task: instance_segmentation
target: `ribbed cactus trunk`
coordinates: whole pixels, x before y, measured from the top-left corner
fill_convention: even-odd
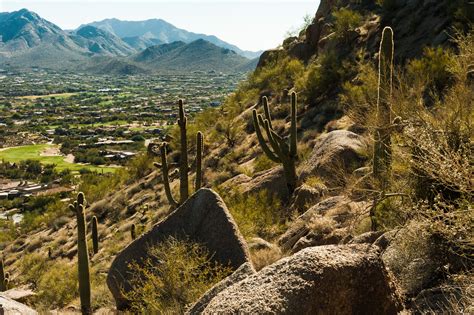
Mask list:
[[[81,305],[81,310],[82,314],[91,314],[91,290],[90,281],[89,258],[86,233],[85,206],[86,202],[83,192],[79,193],[76,202],[68,207],[76,214],[77,224],[77,230],[78,234],[77,238],[78,266],[79,289]]]
[[[188,175],[189,167],[188,163],[187,140],[187,128],[186,130],[187,121],[182,100],[179,100],[179,115],[178,124],[180,128],[180,132],[181,148],[179,172],[180,178],[180,198],[179,203],[182,204],[188,199],[189,195],[189,188]]]
[[[264,116],[257,114],[256,108],[253,111],[253,121],[257,137],[261,147],[265,154],[274,162],[282,164],[289,194],[292,195],[297,186],[298,177],[296,172],[297,150],[297,108],[296,110],[297,97],[295,91],[291,95],[291,121],[289,138],[288,142],[274,131],[271,120],[271,116],[267,98],[263,96],[263,102]],[[261,128],[265,130],[270,147],[268,146],[262,133]]]
[[[131,236],[132,240],[135,240],[136,238],[136,228],[135,224],[132,224],[131,226],[130,233],[131,231]]]
[[[98,221],[96,216],[93,216],[92,221],[92,235],[93,253],[96,254],[97,254],[99,250],[98,230]]]
[[[382,34],[379,52],[379,76],[378,89],[377,112],[377,124],[374,137],[373,166],[373,174],[374,178],[384,192],[386,190],[390,179],[390,174],[391,156],[392,152],[391,147],[391,125],[392,121],[391,108],[392,83],[393,79],[393,59],[394,53],[393,30],[389,27],[385,27]]]
[[[7,280],[4,268],[4,264],[3,259],[0,259],[0,292],[6,291],[7,289]]]
[[[202,186],[202,162],[203,142],[203,135],[200,131],[197,133],[196,140],[196,168],[195,187],[195,191],[199,190]]]

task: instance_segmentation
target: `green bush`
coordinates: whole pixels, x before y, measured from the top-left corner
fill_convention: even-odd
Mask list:
[[[319,56],[317,60],[309,65],[306,70],[304,75],[299,79],[296,85],[296,89],[301,92],[302,96],[312,105],[317,104],[317,99],[338,86],[342,82],[349,78],[349,75],[352,69],[349,65],[342,62],[335,52],[330,51]]]
[[[444,89],[452,79],[452,75],[450,71],[450,68],[453,63],[453,58],[449,50],[444,49],[440,47],[436,48],[429,47],[424,50],[423,56],[419,59],[412,60],[407,67],[407,74],[411,80],[420,80],[426,84],[426,86],[434,92],[442,92]]]
[[[258,156],[257,156],[254,162],[254,173],[257,173],[262,171],[267,170],[277,165],[277,164],[269,159],[266,154],[262,154]]]
[[[349,32],[360,26],[362,21],[362,16],[355,11],[346,8],[342,8],[332,13],[334,20],[334,29],[336,36],[342,39],[347,39]]]
[[[228,267],[212,263],[210,259],[211,254],[203,246],[185,241],[180,241],[173,238],[169,238],[160,244],[149,249],[149,258],[142,265],[134,262],[130,266],[136,271],[131,283],[134,290],[125,295],[131,302],[131,312],[141,314],[151,313],[158,314],[184,314],[185,306],[195,301],[213,285],[228,275],[232,271]],[[160,261],[159,265],[155,261]]]
[[[294,59],[286,56],[285,58],[271,62],[264,67],[257,69],[249,79],[251,86],[261,91],[268,90],[278,93],[282,92],[285,89],[293,87],[297,79],[301,77],[304,73],[304,66],[302,62],[297,59]]]
[[[249,238],[257,236],[268,239],[274,238],[278,234],[284,231],[285,223],[285,217],[279,199],[266,191],[262,191],[256,194],[244,196],[237,191],[220,192],[239,228],[244,237]]]
[[[41,275],[37,284],[37,303],[36,307],[40,309],[50,310],[56,308],[61,308],[67,305],[74,300],[78,293],[77,266],[74,266],[65,261],[59,260],[47,265],[47,268],[42,271],[45,272]]]

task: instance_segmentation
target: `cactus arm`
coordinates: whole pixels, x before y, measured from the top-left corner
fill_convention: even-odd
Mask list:
[[[161,166],[163,179],[163,183],[165,190],[166,195],[169,202],[173,208],[175,208],[179,206],[178,202],[174,199],[172,195],[169,181],[168,168],[166,153],[166,143],[163,143],[160,148],[161,158],[162,161]]]
[[[197,148],[196,149],[196,170],[195,187],[195,191],[199,190],[202,186],[202,162],[203,142],[203,135],[200,131],[197,133],[196,144]]]
[[[291,157],[297,157],[297,112],[296,110],[297,96],[295,92],[294,91],[291,95],[291,116],[290,137],[290,152],[289,152]]]
[[[257,137],[259,143],[262,149],[269,159],[279,164],[280,160],[273,152],[272,152],[266,143],[261,131],[260,126],[259,124],[256,110],[254,109],[252,112],[253,122]]]
[[[273,127],[271,121],[272,121],[271,118],[268,102],[268,98],[265,96],[262,98],[263,102],[263,107],[264,111],[265,119],[269,121],[270,128],[273,129]]]
[[[264,126],[269,142],[275,153],[275,155],[279,158],[280,162],[282,158],[282,153],[278,143],[275,139],[275,138],[279,136],[271,129],[270,124],[268,120],[265,120],[264,122]]]

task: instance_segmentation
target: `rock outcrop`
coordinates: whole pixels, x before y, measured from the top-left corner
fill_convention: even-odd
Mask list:
[[[0,294],[0,314],[13,315],[21,314],[22,315],[34,315],[38,314],[35,310],[6,296],[2,294]]]
[[[133,274],[128,265],[134,261],[138,263],[147,258],[147,249],[170,237],[203,244],[212,256],[212,260],[223,265],[229,266],[235,270],[245,263],[251,263],[247,246],[226,206],[220,196],[210,189],[200,189],[181,206],[149,231],[134,241],[117,255],[110,268],[107,279],[108,286],[114,297],[119,310],[125,309],[129,306],[127,300],[123,294],[133,289],[130,284]]]
[[[185,314],[201,314],[205,308],[206,308],[210,301],[222,291],[230,286],[239,282],[243,280],[249,276],[255,274],[256,272],[252,265],[249,263],[245,263],[238,268],[235,272],[226,278],[215,285],[202,296]]]
[[[207,314],[384,314],[395,314],[403,308],[394,286],[391,282],[389,274],[379,256],[378,250],[375,246],[357,244],[340,246],[324,246],[308,248],[292,256],[283,259],[269,266],[224,290],[211,300],[202,313]]]
[[[303,163],[301,170],[300,180],[303,181],[307,178],[315,175],[331,185],[340,185],[344,180],[344,176],[352,172],[363,165],[367,158],[366,153],[368,152],[368,148],[362,136],[346,130],[335,130],[320,136],[316,142],[313,150],[308,160]]]
[[[344,196],[336,196],[325,199],[312,207],[295,220],[289,227],[287,231],[279,238],[278,242],[282,249],[292,252],[295,252],[307,247],[333,244],[337,244],[350,234],[347,228],[354,223],[355,219],[361,220],[368,205],[364,202],[355,202]]]

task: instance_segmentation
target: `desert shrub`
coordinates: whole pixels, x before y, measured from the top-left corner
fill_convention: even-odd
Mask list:
[[[152,172],[154,168],[153,166],[154,158],[149,155],[145,153],[142,153],[132,159],[127,163],[126,168],[126,172],[128,176],[126,176],[128,184],[137,180],[141,179]]]
[[[48,310],[63,307],[67,305],[77,297],[78,293],[77,267],[63,260],[59,260],[52,263],[48,263],[48,266],[44,270],[37,283],[37,308]]]
[[[135,290],[127,294],[127,298],[131,301],[131,312],[140,313],[180,314],[184,312],[186,305],[192,303],[213,285],[228,275],[231,271],[229,267],[213,263],[210,259],[211,254],[201,245],[185,241],[180,241],[173,238],[169,238],[158,245],[148,249],[149,258],[141,264],[135,262],[130,265],[136,270],[135,275],[131,282]],[[155,261],[160,261],[159,265]]]
[[[257,271],[277,261],[281,258],[282,258],[282,253],[278,247],[274,247],[276,248],[271,248],[256,250],[252,250],[251,253],[251,259],[254,266]]]
[[[271,62],[265,66],[256,70],[249,79],[251,86],[260,90],[269,90],[278,93],[282,92],[284,89],[293,87],[296,80],[303,75],[305,69],[303,63],[297,59],[287,57],[283,59]]]
[[[220,192],[237,224],[241,232],[246,238],[258,236],[267,239],[271,239],[284,230],[285,225],[285,221],[279,198],[266,191],[262,191],[258,193],[244,196],[236,191],[223,191]]]
[[[81,176],[81,181],[78,190],[84,192],[88,202],[91,203],[100,200],[106,196],[110,192],[117,188],[122,182],[122,177],[118,174],[102,174],[100,175],[92,173],[90,174],[85,174]]]
[[[48,263],[45,256],[37,252],[32,253],[24,255],[20,260],[18,265],[20,277],[20,281],[27,283],[32,284],[34,288],[38,287],[39,281],[44,271],[47,267]]]
[[[266,154],[259,154],[255,159],[253,165],[254,163],[254,173],[257,173],[262,171],[267,170],[277,165],[277,164],[269,159]]]
[[[352,70],[352,68],[348,62],[344,61],[333,51],[329,51],[318,56],[317,60],[311,63],[306,69],[305,73],[300,77],[296,84],[296,91],[302,91],[301,94],[308,103],[312,105],[315,105],[318,99],[327,93],[338,87],[340,83],[348,79],[349,74]]]
[[[338,10],[333,12],[332,15],[334,19],[334,29],[336,36],[343,40],[347,38],[349,32],[360,26],[362,21],[362,16],[358,12],[345,8],[341,8]]]
[[[377,97],[378,74],[373,64],[362,61],[357,64],[357,75],[353,80],[344,82],[342,85],[343,90],[339,97],[346,113],[354,122],[362,126],[375,126],[375,112]]]
[[[0,244],[5,244],[3,243],[14,241],[18,234],[14,224],[12,220],[10,220],[0,219]]]
[[[419,80],[425,84],[428,93],[442,93],[449,84],[451,82],[452,76],[450,69],[453,62],[453,56],[449,51],[440,47],[436,48],[431,48],[425,48],[422,58],[413,60],[407,65],[407,73],[411,80]]]
[[[35,210],[24,213],[22,220],[19,225],[21,233],[25,233],[30,232],[43,226],[51,228],[58,228],[61,223],[58,219],[63,216],[69,215],[70,211],[67,209],[67,205],[59,199],[50,197],[44,198],[37,197],[30,206]]]

